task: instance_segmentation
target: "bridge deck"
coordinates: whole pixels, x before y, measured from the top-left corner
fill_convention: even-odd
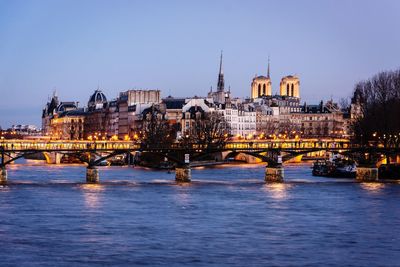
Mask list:
[[[120,150],[142,151],[153,150],[203,150],[207,148],[206,146],[199,144],[195,144],[183,145],[176,143],[166,146],[159,145],[155,146],[147,146],[140,143],[129,141],[82,141],[60,140],[53,141],[31,140],[2,140],[0,143],[1,150],[8,152],[31,151],[90,151],[97,150],[101,151]],[[326,140],[316,139],[303,139],[301,140],[280,140],[228,141],[223,147],[207,147],[208,149],[229,150],[252,150],[275,149],[309,149],[316,148],[345,149],[350,147],[350,144],[349,140],[343,139],[330,139]]]

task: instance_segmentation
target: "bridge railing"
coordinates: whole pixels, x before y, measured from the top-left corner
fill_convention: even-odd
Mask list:
[[[345,149],[350,147],[350,143],[348,140],[338,139],[321,140],[319,139],[303,139],[301,140],[260,140],[230,141],[226,142],[223,146],[214,144],[209,145],[193,143],[194,144],[186,144],[176,143],[164,145],[162,144],[152,145],[130,141],[101,141],[59,140],[55,141],[25,140],[2,140],[0,143],[0,147],[6,151],[12,151],[41,150],[45,151],[54,150],[163,150],[167,149],[186,150],[196,150],[215,149],[213,150],[228,149],[236,150],[245,149],[308,149],[319,148],[317,149],[334,148]]]
[[[343,140],[290,140],[288,141],[270,141],[266,142],[261,141],[249,142],[230,142],[225,145],[226,148],[233,149],[315,149],[313,148],[322,149],[327,149],[327,148],[331,149],[335,148],[342,149],[346,149],[350,147],[350,142]]]
[[[132,142],[116,141],[98,141],[94,142],[86,141],[42,141],[20,140],[4,140],[0,143],[0,147],[6,151],[12,151],[41,150],[45,151],[54,150],[106,150],[116,150],[120,149],[133,150],[140,148],[140,144]]]

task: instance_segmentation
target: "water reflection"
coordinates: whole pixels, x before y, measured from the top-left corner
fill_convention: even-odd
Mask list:
[[[183,205],[184,206],[190,204],[190,199],[191,197],[188,191],[190,190],[187,188],[191,186],[191,183],[178,183],[176,184],[179,186],[175,187],[177,192],[174,195],[174,199],[176,200],[177,204]]]
[[[104,191],[104,186],[100,184],[84,184],[79,187],[83,190],[86,208],[87,207],[91,209],[95,209],[101,206],[101,199],[102,191]]]
[[[385,186],[386,185],[382,183],[372,182],[364,182],[360,184],[362,189],[363,189],[369,192],[374,193],[379,193]]]
[[[290,185],[283,183],[268,183],[263,185],[263,189],[264,191],[269,193],[270,196],[274,199],[279,200],[283,200],[288,199],[288,190],[290,186]]]
[[[10,192],[10,188],[6,185],[2,184],[1,186],[0,184],[0,192]]]

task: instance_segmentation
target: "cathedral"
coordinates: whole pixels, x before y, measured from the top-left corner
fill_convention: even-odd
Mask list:
[[[263,75],[254,77],[251,84],[251,99],[255,99],[265,97],[272,97],[272,84],[270,76],[270,63],[268,59],[267,77]],[[282,78],[280,84],[279,96],[284,97],[292,97],[300,99],[300,82],[298,76],[289,75]]]

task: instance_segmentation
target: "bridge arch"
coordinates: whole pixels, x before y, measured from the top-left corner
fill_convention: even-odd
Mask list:
[[[178,166],[185,165],[183,157],[182,156],[182,160],[178,155],[172,155],[172,153],[168,152],[149,151],[148,151],[139,151],[145,155],[153,155],[158,156],[162,158],[166,158],[170,161],[176,163]]]
[[[263,159],[259,157],[256,157],[247,153],[235,151],[228,151],[228,152],[223,158],[223,160],[226,160],[230,158],[234,158],[236,161],[240,161],[248,163],[259,163],[263,162]]]

